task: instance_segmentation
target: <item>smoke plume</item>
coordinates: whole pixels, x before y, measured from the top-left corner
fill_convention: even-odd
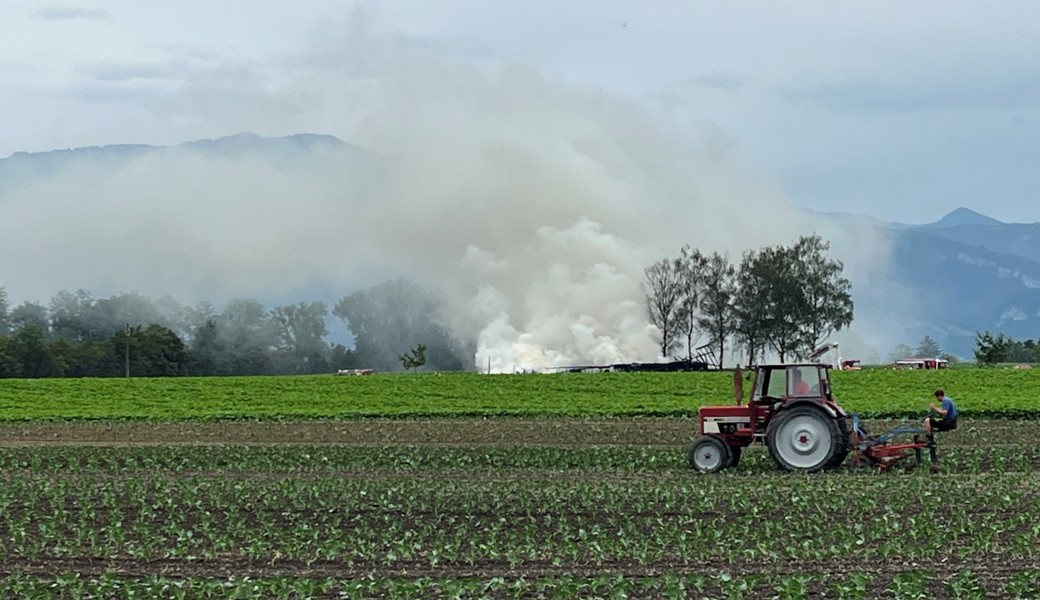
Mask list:
[[[790,241],[823,225],[807,221],[778,189],[739,168],[717,141],[717,133],[682,128],[632,102],[597,90],[566,86],[522,65],[474,65],[440,60],[394,36],[374,32],[355,16],[345,33],[326,36],[303,56],[287,58],[274,81],[224,97],[216,72],[199,75],[184,92],[196,108],[193,131],[231,126],[267,134],[308,130],[334,134],[367,150],[351,152],[311,149],[287,161],[246,153],[222,155],[182,148],[120,161],[82,160],[49,177],[0,194],[0,252],[11,258],[0,267],[0,281],[13,297],[42,298],[60,289],[84,288],[100,293],[130,291],[194,301],[248,296],[283,300],[318,290],[339,296],[400,275],[445,291],[451,327],[479,343],[474,365],[497,372],[659,359],[654,327],[648,323],[641,287],[644,267],[688,244],[707,252],[726,251],[735,263],[744,249]],[[884,240],[823,232],[855,279],[868,280],[886,263]],[[159,117],[172,119],[168,101],[153,107]],[[263,79],[259,71],[243,81]],[[250,65],[231,65],[239,73]]]

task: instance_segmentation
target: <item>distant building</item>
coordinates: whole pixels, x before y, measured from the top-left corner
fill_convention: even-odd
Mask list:
[[[903,358],[895,361],[893,367],[899,369],[943,369],[949,366],[948,360],[940,358]]]

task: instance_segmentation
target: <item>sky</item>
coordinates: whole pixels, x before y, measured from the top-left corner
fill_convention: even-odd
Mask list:
[[[1009,222],[1040,222],[1040,75],[1036,57],[1040,55],[1040,5],[1030,1],[944,3],[936,2],[771,3],[657,2],[596,1],[505,3],[476,0],[352,2],[338,0],[143,3],[131,0],[44,2],[37,0],[3,0],[0,11],[0,158],[17,152],[121,143],[170,144],[249,131],[270,136],[306,132],[335,134],[350,142],[360,119],[346,103],[348,82],[327,83],[319,74],[332,53],[353,53],[342,32],[359,27],[385,34],[435,59],[492,69],[522,65],[561,85],[609,94],[641,105],[664,126],[712,148],[783,190],[797,206],[819,211],[860,213],[891,221],[923,224],[961,205]],[[381,65],[356,63],[358,87]]]

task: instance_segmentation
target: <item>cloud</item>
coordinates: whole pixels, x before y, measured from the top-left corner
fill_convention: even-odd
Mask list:
[[[952,68],[946,65],[925,69],[920,66],[901,74],[890,74],[885,77],[869,76],[845,81],[824,79],[810,84],[801,83],[777,86],[776,93],[782,98],[795,103],[816,103],[836,109],[849,111],[918,112],[949,110],[977,110],[1034,109],[1040,107],[1040,79],[1031,68],[1022,68],[1018,61],[1012,59],[998,67],[975,70],[968,68]]]
[[[222,53],[207,47],[194,44],[189,44],[179,43],[170,45],[168,49],[173,55],[181,58],[199,62],[216,64],[222,62],[229,62],[233,59]]]
[[[81,65],[76,68],[77,72],[88,76],[96,80],[108,82],[118,82],[134,80],[184,80],[192,73],[193,67],[178,61],[154,61],[152,62],[110,62]]]
[[[689,84],[700,87],[718,89],[730,91],[737,90],[743,87],[744,83],[741,78],[721,72],[714,72],[695,77],[688,80]]]
[[[55,21],[80,20],[110,20],[110,15],[107,10],[79,7],[48,7],[35,10],[31,14],[32,18]]]
[[[401,35],[399,39],[404,46],[420,52],[431,53],[443,58],[451,60],[461,60],[473,63],[484,63],[501,62],[503,58],[500,53],[487,44],[473,39],[458,38],[448,39],[424,35]]]
[[[921,112],[945,110],[1013,109],[1040,107],[1040,79],[1011,81],[995,82],[940,82],[934,85],[921,84],[914,86],[861,82],[838,85],[824,85],[808,88],[787,88],[779,92],[781,96],[795,102],[820,103],[839,110],[858,111]]]

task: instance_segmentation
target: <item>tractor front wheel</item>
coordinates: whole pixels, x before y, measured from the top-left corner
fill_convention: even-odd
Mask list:
[[[780,411],[772,420],[767,428],[766,443],[771,455],[778,466],[787,471],[813,472],[836,466],[835,460],[844,450],[844,442],[841,438],[841,431],[837,421],[820,408],[814,406],[802,405]]]
[[[701,435],[690,445],[688,456],[689,463],[692,468],[702,472],[710,473],[717,472],[730,465],[732,461],[732,454],[727,444],[717,436],[709,435]]]

